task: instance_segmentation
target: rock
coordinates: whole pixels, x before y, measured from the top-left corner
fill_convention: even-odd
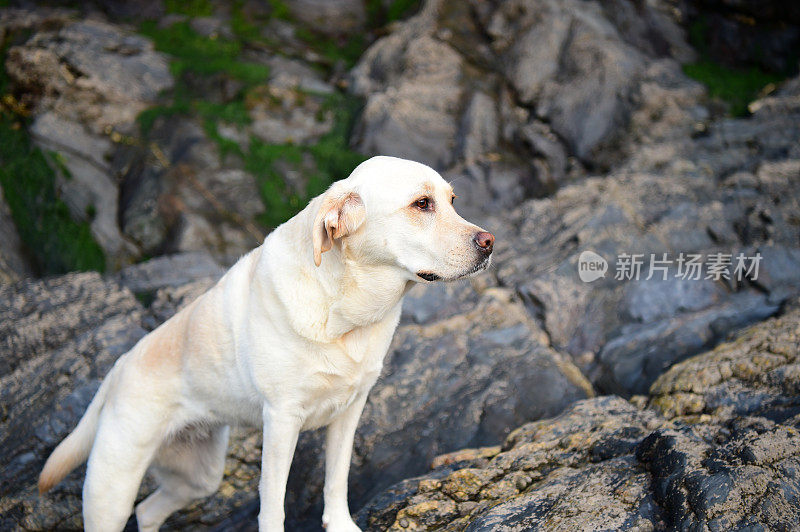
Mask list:
[[[429,530],[507,531],[539,529],[594,530],[598,522],[615,529],[662,530],[795,529],[800,523],[796,500],[800,485],[795,472],[800,462],[800,435],[798,431],[800,396],[795,368],[800,352],[800,312],[796,310],[753,327],[735,341],[681,363],[660,378],[651,391],[650,408],[640,408],[611,395],[578,402],[557,417],[526,424],[509,434],[501,449],[460,451],[458,460],[437,460],[437,468],[425,475],[405,480],[374,497],[357,515],[357,523],[366,530]]]
[[[342,36],[347,35],[362,28],[366,21],[366,15],[365,2],[358,0],[290,0],[286,4],[293,17],[319,33],[335,36]]]
[[[483,462],[444,467],[427,475],[405,482],[405,494],[401,491],[390,506],[383,495],[367,504],[357,515],[358,524],[365,530],[427,530],[430,525],[451,529],[480,530],[526,530],[548,527],[579,529],[589,523],[606,523],[614,529],[655,522],[659,512],[648,487],[650,479],[633,455],[639,441],[659,424],[659,417],[651,412],[638,410],[618,397],[602,397],[578,402],[559,417],[522,426],[508,436],[501,452]]]
[[[731,332],[771,316],[778,311],[779,306],[768,302],[762,294],[734,294],[725,303],[694,313],[686,313],[652,323],[624,326],[620,334],[604,345],[598,356],[599,367],[595,376],[599,388],[612,393],[629,394],[644,394],[655,379],[674,363],[714,345]]]
[[[622,394],[642,393],[666,367],[725,338],[731,332],[774,313],[782,301],[800,291],[796,272],[797,228],[792,216],[800,207],[796,186],[791,186],[797,172],[800,107],[796,105],[798,90],[795,80],[774,96],[757,102],[754,116],[747,119],[725,119],[709,124],[706,135],[696,138],[669,135],[637,146],[628,161],[604,177],[561,188],[551,198],[527,201],[509,215],[497,215],[488,225],[498,233],[496,248],[497,279],[502,285],[517,288],[532,313],[541,319],[554,347],[569,353],[602,390]],[[740,252],[746,257],[762,256],[757,278],[712,280],[704,269],[700,280],[678,281],[679,254],[700,254],[704,263],[712,253],[730,254],[729,277]],[[578,276],[578,259],[583,251],[594,251],[608,262],[606,277],[585,283]],[[639,281],[617,279],[621,254],[642,254]],[[661,259],[666,252],[671,262],[665,276],[657,270],[648,281],[650,258]],[[784,128],[776,135],[775,123]]]
[[[276,88],[285,90],[292,89],[300,89],[312,93],[329,94],[333,92],[334,88],[326,82],[319,73],[305,63],[298,60],[291,59],[280,55],[273,55],[265,60],[270,69],[269,85]]]
[[[90,223],[92,235],[105,252],[106,256],[112,258],[111,264],[116,267],[137,254],[136,248],[122,236],[118,224],[118,186],[106,159],[114,150],[110,140],[103,136],[89,134],[80,123],[62,119],[55,112],[45,112],[37,117],[31,125],[30,132],[33,139],[44,150],[56,152],[62,165],[57,173],[57,185],[59,194],[69,208],[73,217]]]
[[[148,309],[148,314],[145,318],[143,323],[148,330],[152,330],[171,317],[179,310],[187,305],[214,286],[218,279],[212,275],[211,277],[202,277],[182,285],[168,285],[158,289],[155,293]]]
[[[110,128],[121,128],[132,124],[139,112],[155,99],[159,92],[173,85],[166,58],[153,50],[153,44],[143,37],[125,32],[116,26],[96,20],[66,21],[43,14],[40,19],[38,31],[22,45],[9,49],[6,67],[11,78],[20,88],[41,99],[32,102],[35,115],[51,109],[65,119],[78,122],[87,126],[91,134],[102,135]],[[2,23],[13,31],[15,23],[13,19]]]
[[[695,57],[669,10],[661,1],[638,4],[623,0],[608,6],[601,2],[534,0],[494,3],[481,2],[449,3],[431,0],[414,16],[371,45],[350,75],[351,91],[367,100],[353,136],[356,147],[365,154],[381,153],[416,159],[443,171],[468,190],[460,203],[470,214],[512,208],[525,198],[546,196],[565,183],[585,177],[585,164],[612,166],[628,154],[629,141],[685,135],[704,114],[702,86],[685,78],[678,63]]]
[[[190,28],[200,35],[212,39],[222,38],[227,39],[233,39],[234,35],[229,26],[226,22],[217,17],[208,16],[206,17],[194,17],[189,22]]]
[[[536,1],[522,0],[504,3],[491,17],[487,25],[495,52],[502,58],[501,68],[517,92],[522,103],[535,106],[536,114],[550,123],[558,134],[566,140],[572,152],[581,158],[586,158],[599,141],[613,129],[625,123],[625,100],[629,98],[644,67],[645,55],[623,42],[616,30],[603,16],[599,4],[580,2]]]
[[[9,208],[4,199],[2,189],[0,186],[0,234],[4,235],[0,243],[0,285],[14,282],[19,280],[32,274],[31,266],[25,257],[23,247],[21,242]]]
[[[800,460],[795,451],[800,443],[796,424],[779,425],[760,418],[747,417],[731,420],[723,426],[682,426],[675,429],[661,429],[649,435],[636,450],[638,458],[651,474],[654,499],[662,509],[664,521],[676,529],[706,527],[710,530],[776,528],[792,529],[800,525],[800,517],[795,502],[799,487],[794,472]]]
[[[0,336],[4,339],[0,343],[0,441],[5,451],[0,459],[3,475],[0,490],[0,526],[4,529],[22,527],[32,529],[81,528],[81,489],[84,469],[66,479],[49,497],[38,497],[36,479],[47,455],[75,426],[113,362],[145,334],[141,324],[143,309],[130,292],[113,282],[102,279],[97,273],[81,273],[48,279],[0,285]]]
[[[800,390],[797,385],[797,378],[800,373],[799,330],[800,312],[794,310],[786,315],[772,320],[766,325],[757,325],[744,332],[733,342],[721,345],[711,352],[692,358],[674,366],[656,380],[650,391],[650,405],[666,416],[688,418],[703,416],[725,417],[732,416],[758,416],[780,423],[800,414]]]
[[[330,131],[333,125],[332,112],[323,108],[323,98],[306,94],[296,87],[284,88],[269,85],[258,97],[254,97],[255,103],[249,111],[250,116],[253,121],[249,128],[253,135],[268,144],[294,144],[303,145],[316,143],[322,136]],[[304,80],[299,78],[298,83]]]
[[[482,92],[475,92],[463,115],[461,128],[463,132],[461,143],[460,155],[467,164],[477,161],[486,152],[496,149],[499,139],[499,119],[493,98]]]
[[[462,283],[437,283],[426,285],[414,286],[404,298],[401,317],[401,323],[412,323],[420,325],[424,325],[450,318],[459,314],[463,314],[474,308],[476,301],[474,292],[465,288]]]
[[[435,25],[436,3],[428,3],[421,13],[411,19],[398,31],[376,43],[368,49],[351,75],[354,93],[368,97],[354,136],[359,149],[366,154],[383,154],[413,159],[442,169],[454,162],[453,152],[457,145],[458,113],[464,95],[461,84],[463,59],[450,45],[431,36]]]
[[[121,193],[121,230],[148,254],[188,252],[210,252],[217,262],[228,265],[263,241],[265,230],[252,221],[265,211],[254,176],[221,160],[217,144],[209,139],[201,126],[190,118],[178,117],[157,120],[150,135],[151,142],[159,146],[158,157],[153,150],[138,146],[130,146],[118,151],[112,167],[122,176]]]
[[[38,15],[13,10],[0,19],[0,24],[8,34],[31,32],[31,36],[22,44],[10,47],[5,67],[16,91],[21,93],[21,104],[30,107],[34,117],[30,130],[35,141],[42,149],[58,153],[58,190],[74,218],[88,221],[93,235],[104,251],[111,267],[119,267],[139,255],[140,250],[121,233],[118,224],[118,184],[109,162],[123,133],[130,134],[139,113],[154,102],[159,92],[172,86],[173,80],[165,57],[154,51],[152,43],[143,37],[129,33],[112,24],[92,19],[74,21],[63,13],[43,10]]]
[[[129,289],[135,294],[146,294],[167,287],[179,287],[198,280],[205,279],[217,280],[223,275],[225,270],[207,253],[199,252],[189,252],[172,255],[167,255],[155,258],[143,263],[129,266],[123,269],[114,276],[117,282]]]
[[[686,41],[684,28],[675,23],[684,21],[676,16],[673,4],[666,2],[649,2],[645,5],[626,2],[611,1],[601,3],[604,15],[616,28],[622,38],[628,43],[652,57],[671,57],[682,63],[689,62],[695,60],[697,53]]]
[[[770,295],[772,300],[776,302],[789,298],[800,284],[800,250],[781,246],[769,245],[759,248],[763,263],[759,277],[757,281]]]
[[[680,63],[672,58],[661,58],[647,64],[642,76],[638,91],[634,98],[636,103],[627,125],[627,139],[615,145],[616,150],[609,154],[601,152],[595,154],[597,160],[610,167],[615,165],[645,146],[661,143],[671,140],[677,141],[697,135],[698,129],[708,122],[710,115],[708,108],[704,105],[706,89],[703,85],[682,75]]]

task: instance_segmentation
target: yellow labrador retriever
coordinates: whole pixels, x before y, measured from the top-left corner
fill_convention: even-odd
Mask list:
[[[135,508],[140,531],[156,531],[171,513],[216,491],[222,477],[230,423],[263,423],[260,530],[283,530],[285,487],[298,435],[303,430],[327,426],[323,526],[330,532],[359,530],[350,517],[347,499],[347,479],[355,430],[368,393],[377,378],[400,315],[402,297],[414,282],[461,279],[488,267],[495,237],[461,218],[452,207],[453,189],[437,172],[422,164],[391,157],[375,157],[359,165],[348,178],[335,183],[294,217],[271,233],[262,245],[239,260],[215,286],[140,341],[114,365],[74,431],[51,454],[39,478],[39,490],[44,493],[88,457],[83,494],[83,519],[87,530],[121,531],[130,515],[141,480],[149,467],[160,486]]]

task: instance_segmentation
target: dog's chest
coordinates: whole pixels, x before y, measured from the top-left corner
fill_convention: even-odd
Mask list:
[[[377,379],[381,369],[387,342],[377,342],[372,338],[369,346],[359,341],[344,341],[321,350],[310,369],[304,390],[305,401],[303,406],[306,413],[306,421],[303,428],[310,429],[326,425],[356,401],[361,395],[367,393]]]

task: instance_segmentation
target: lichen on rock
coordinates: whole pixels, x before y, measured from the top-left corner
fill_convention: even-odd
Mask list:
[[[541,529],[595,530],[599,522],[611,529],[659,530],[668,529],[695,529],[724,530],[754,527],[793,529],[800,526],[800,512],[796,505],[799,489],[795,472],[800,464],[800,395],[792,368],[800,352],[800,310],[794,310],[743,332],[740,338],[675,366],[652,386],[649,406],[641,409],[620,398],[608,396],[580,401],[559,416],[523,425],[508,436],[500,452],[493,455],[467,450],[449,456],[464,456],[462,463],[440,459],[431,473],[409,480],[377,497],[358,513],[359,523],[368,530],[416,528],[427,522],[431,530],[502,531]],[[696,395],[702,408],[688,409],[683,398],[688,392]]]

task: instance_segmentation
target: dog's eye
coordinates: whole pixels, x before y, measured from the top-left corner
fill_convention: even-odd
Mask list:
[[[414,206],[420,209],[421,210],[429,210],[431,205],[429,198],[425,197],[419,199],[414,202]]]
[[[451,197],[451,205],[455,203],[454,202],[457,196],[454,193]]]

